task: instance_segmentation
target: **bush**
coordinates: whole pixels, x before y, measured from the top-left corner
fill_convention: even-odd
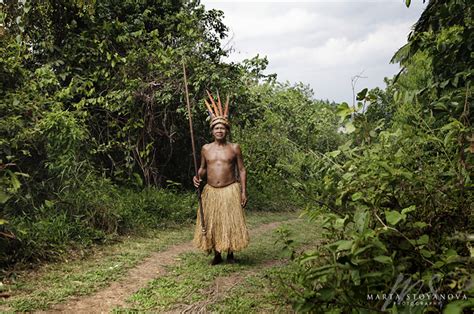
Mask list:
[[[284,210],[289,208],[300,208],[305,204],[305,200],[300,194],[301,181],[307,181],[313,174],[308,171],[321,154],[336,149],[342,138],[341,134],[337,130],[337,119],[335,107],[327,102],[314,100],[312,90],[307,86],[301,84],[291,85],[270,82],[265,84],[255,86],[250,90],[255,106],[252,110],[260,112],[258,118],[249,118],[246,125],[235,134],[236,141],[241,144],[246,166],[248,177],[249,209]]]
[[[104,241],[107,237],[133,233],[142,233],[171,224],[184,222],[192,219],[196,212],[196,198],[194,194],[154,188],[148,188],[141,190],[135,190],[117,187],[107,179],[90,176],[76,189],[65,190],[54,200],[47,200],[40,206],[24,212],[7,218],[8,224],[0,226],[14,237],[0,237],[0,265],[4,266],[14,263],[56,259],[63,255],[69,248],[86,246]]]
[[[13,216],[9,222],[9,229],[15,238],[0,238],[1,255],[0,256],[0,265],[3,266],[20,262],[28,262],[49,261],[56,260],[73,247],[81,247],[89,245],[105,238],[106,234],[104,231],[94,228],[79,220],[75,220],[70,217],[64,212],[58,212],[53,206],[41,206],[35,216]]]
[[[343,145],[338,150],[327,154],[334,161],[321,160],[319,169],[326,173],[326,180],[311,182],[312,193],[318,195],[321,206],[315,205],[308,211],[309,216],[319,221],[325,229],[324,242],[317,251],[307,252],[299,259],[300,269],[295,275],[289,294],[299,311],[317,311],[356,312],[389,310],[393,313],[415,311],[436,311],[450,302],[460,308],[472,306],[468,298],[474,292],[471,284],[472,251],[467,234],[472,231],[474,198],[469,175],[455,157],[458,143],[449,139],[462,137],[464,129],[455,121],[436,129],[429,127],[434,122],[420,114],[420,105],[403,105],[394,117],[394,125],[374,138],[372,144],[364,144],[354,147]],[[430,294],[432,303],[426,301],[417,306],[410,305],[406,297],[417,293]],[[388,301],[381,296],[396,292],[402,297],[402,302],[394,298]],[[434,293],[443,297],[459,295],[459,299],[435,299]]]

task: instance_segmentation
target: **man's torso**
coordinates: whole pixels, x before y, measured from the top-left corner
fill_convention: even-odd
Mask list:
[[[214,187],[223,187],[233,183],[236,181],[235,175],[236,155],[234,146],[236,144],[228,143],[223,145],[219,145],[214,142],[205,146],[205,154],[207,173],[207,183]]]

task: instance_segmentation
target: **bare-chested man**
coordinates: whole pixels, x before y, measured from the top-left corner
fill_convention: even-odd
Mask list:
[[[201,152],[201,164],[197,175],[193,179],[194,186],[199,187],[203,178],[207,178],[207,183],[203,190],[202,200],[206,233],[202,233],[200,226],[200,217],[198,216],[194,239],[194,243],[198,248],[208,251],[214,250],[214,258],[210,264],[214,265],[222,262],[221,252],[227,252],[227,262],[235,263],[233,252],[241,250],[248,245],[249,237],[245,222],[244,208],[247,202],[246,183],[246,172],[243,161],[241,149],[239,145],[227,141],[227,136],[230,130],[228,120],[216,117],[211,121],[211,131],[215,141],[203,146]],[[236,178],[236,170],[238,171],[240,182]]]

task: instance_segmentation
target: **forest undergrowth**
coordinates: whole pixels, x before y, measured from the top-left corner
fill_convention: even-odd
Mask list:
[[[473,169],[474,141],[472,92],[474,25],[472,7],[467,0],[429,1],[409,36],[407,44],[394,53],[392,62],[400,64],[400,73],[386,80],[385,88],[363,89],[356,93],[352,104],[317,100],[309,85],[278,82],[277,75],[265,73],[269,60],[258,56],[235,64],[224,61],[231,51],[220,44],[229,35],[220,10],[208,10],[196,1],[151,1],[62,1],[8,1],[0,4],[0,261],[2,281],[17,267],[64,259],[72,252],[79,252],[123,236],[145,234],[163,226],[187,223],[194,219],[196,202],[190,179],[194,173],[184,93],[182,63],[187,67],[196,141],[199,147],[210,140],[203,100],[208,89],[231,97],[232,140],[241,144],[248,175],[249,210],[257,212],[304,208],[308,222],[322,227],[300,230],[306,233],[323,233],[317,249],[293,254],[293,268],[284,281],[286,302],[299,312],[368,313],[384,310],[393,313],[468,313],[474,307],[473,242]],[[396,291],[398,299],[386,300],[382,295]],[[284,240],[291,245],[291,235]]]

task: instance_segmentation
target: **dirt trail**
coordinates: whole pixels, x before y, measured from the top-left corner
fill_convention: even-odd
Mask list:
[[[41,313],[61,312],[76,313],[107,313],[117,307],[126,307],[126,299],[131,295],[144,286],[151,280],[164,275],[166,272],[166,266],[173,265],[180,254],[193,251],[194,249],[191,242],[185,243],[173,246],[164,251],[154,253],[134,268],[129,271],[121,280],[114,282],[109,286],[93,295],[85,297],[76,297],[71,299],[66,303],[55,305],[49,310]],[[262,225],[254,229],[250,230],[251,237],[270,231],[284,222],[274,222]],[[228,291],[233,286],[232,281],[227,278],[224,283],[215,282],[215,288],[224,287],[219,291]],[[234,285],[241,281],[241,278],[235,278]],[[210,294],[220,296],[222,292],[216,293],[210,292]],[[195,305],[199,308],[201,305]]]

